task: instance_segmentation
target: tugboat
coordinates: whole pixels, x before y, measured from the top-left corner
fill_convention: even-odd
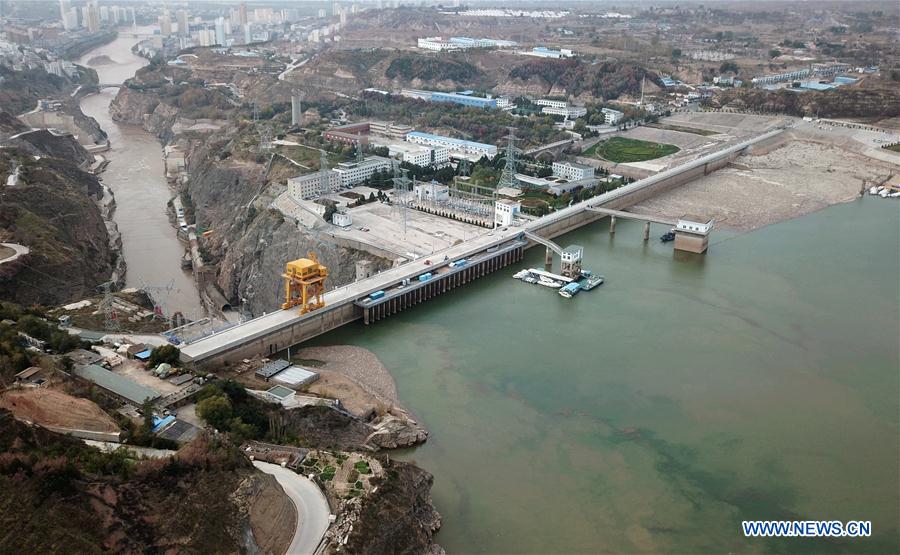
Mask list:
[[[672,228],[671,230],[661,236],[660,239],[663,242],[669,242],[674,240],[675,238],[675,228]]]
[[[581,285],[577,282],[571,282],[558,290],[559,295],[565,298],[572,298],[581,289]]]
[[[604,277],[600,276],[588,275],[578,282],[581,289],[589,291],[600,285],[604,284]]]

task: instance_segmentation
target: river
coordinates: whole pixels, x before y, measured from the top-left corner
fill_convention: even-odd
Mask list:
[[[374,351],[395,376],[401,400],[432,432],[427,444],[401,455],[435,474],[433,498],[445,524],[435,539],[450,553],[545,553],[898,552],[900,353],[900,292],[900,215],[897,202],[868,197],[745,234],[716,231],[708,256],[674,257],[671,244],[641,243],[642,224],[622,220],[613,238],[605,221],[563,236],[559,243],[584,245],[586,266],[607,276],[606,285],[567,301],[548,289],[512,280],[513,267],[370,326],[352,325],[315,340],[313,344],[355,344]],[[873,538],[828,541],[807,539],[747,540],[739,528],[743,519],[871,520]],[[544,249],[532,249],[521,266],[540,267]]]
[[[166,182],[161,145],[155,137],[138,126],[121,124],[111,119],[108,109],[119,89],[110,87],[81,100],[81,109],[86,115],[94,117],[110,138],[111,150],[102,154],[111,162],[101,177],[115,194],[116,206],[114,217],[122,236],[123,252],[127,266],[126,286],[148,288],[167,316],[179,310],[190,319],[201,318],[204,313],[194,279],[190,273],[182,270],[179,264],[185,248],[178,240],[166,212],[167,202],[173,195]],[[106,84],[121,84],[149,61],[130,52],[135,38],[119,38],[89,52],[77,62],[97,71],[100,82]],[[87,62],[98,56],[108,56],[113,62],[90,66]]]

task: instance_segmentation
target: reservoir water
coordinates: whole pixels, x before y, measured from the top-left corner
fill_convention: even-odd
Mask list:
[[[606,275],[606,285],[567,301],[551,290],[512,280],[513,267],[371,326],[352,325],[314,341],[318,344],[355,344],[374,351],[395,376],[401,400],[432,432],[427,444],[402,455],[435,474],[433,500],[445,519],[436,540],[451,553],[586,553],[871,552],[898,553],[900,413],[900,288],[900,204],[869,197],[745,234],[717,231],[707,257],[674,257],[670,244],[641,241],[641,224],[623,221],[612,238],[605,221],[561,237],[559,243],[584,245],[587,267]],[[871,520],[874,535],[867,539],[744,539],[740,526],[747,519]],[[541,266],[544,249],[531,249],[522,267]]]
[[[179,310],[188,318],[195,319],[204,315],[193,276],[179,268],[184,247],[178,240],[166,212],[166,205],[172,194],[166,182],[161,145],[155,137],[138,126],[113,122],[108,109],[119,88],[109,87],[96,94],[85,97],[81,102],[82,111],[87,115],[94,117],[110,138],[111,150],[102,154],[111,162],[101,177],[115,194],[116,206],[114,217],[122,236],[123,252],[127,266],[126,287],[160,288],[151,291],[167,316]],[[121,84],[149,61],[130,52],[135,38],[119,38],[108,44],[97,48],[84,55],[78,62],[97,71],[100,83]],[[109,57],[109,62],[92,65],[87,62],[103,56]]]

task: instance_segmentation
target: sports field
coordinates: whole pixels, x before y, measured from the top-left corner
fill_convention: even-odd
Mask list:
[[[586,151],[583,156],[593,157],[598,156],[606,160],[617,163],[638,162],[655,159],[675,153],[680,150],[677,146],[621,137],[615,137],[599,142]]]

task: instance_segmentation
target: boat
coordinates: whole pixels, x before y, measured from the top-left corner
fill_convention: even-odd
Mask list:
[[[588,291],[604,283],[604,276],[597,276],[591,275],[584,278],[578,282],[581,289],[588,290]]]
[[[675,230],[673,227],[671,230],[661,236],[660,239],[663,242],[669,242],[674,240],[675,238]]]
[[[877,186],[872,186],[869,190],[869,194],[871,195],[875,195],[878,193]]]
[[[537,284],[553,288],[559,288],[563,286],[562,282],[551,279],[544,276],[540,276]]]
[[[577,282],[573,282],[564,286],[558,290],[559,295],[565,298],[571,298],[578,293],[582,286]]]
[[[524,282],[535,284],[533,283],[538,283],[538,280],[532,276],[529,275],[521,279],[523,280]]]
[[[879,196],[882,198],[888,198],[889,193],[890,195],[890,190],[885,188],[886,189],[882,189],[879,193]]]
[[[523,279],[529,275],[530,275],[530,273],[527,269],[523,269],[513,275],[514,279]]]

